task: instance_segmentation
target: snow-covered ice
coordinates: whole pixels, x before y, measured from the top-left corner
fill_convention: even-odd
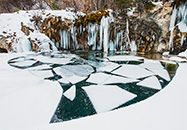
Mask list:
[[[136,97],[136,95],[129,92],[120,88],[117,86],[95,85],[91,85],[93,86],[82,87],[86,92],[92,103],[94,107],[97,112],[98,113],[105,112],[113,109],[125,103],[130,100],[131,100]]]
[[[87,82],[93,83],[102,84],[108,79],[112,76],[111,75],[100,72],[99,73],[95,73],[90,75],[90,76],[87,80]]]
[[[120,67],[120,65],[116,63],[110,62],[102,62],[101,64],[97,69],[97,71],[103,71],[110,72],[119,67]]]
[[[60,75],[71,76],[76,75],[81,76],[85,76],[83,77],[87,76],[93,72],[94,72],[93,68],[91,66],[87,65],[67,65],[59,67],[58,67],[54,69],[55,72]]]
[[[100,72],[99,73],[95,73],[90,76],[88,80],[87,78],[87,82],[99,84],[111,84],[120,83],[124,84],[128,83],[137,82],[140,80],[138,80],[127,78],[121,77],[113,75],[107,74]]]
[[[168,81],[170,81],[171,80],[167,70],[165,69],[164,68],[161,64],[160,61],[156,60],[145,60],[143,64],[139,65],[151,71],[157,75]]]
[[[139,62],[143,59],[145,58],[135,56],[123,55],[117,55],[115,56],[110,56],[107,58],[111,61],[138,61]]]
[[[70,100],[73,101],[75,99],[76,95],[76,86],[74,85],[66,91],[64,92],[64,96]]]
[[[126,65],[121,65],[123,66],[118,69],[112,72],[112,73],[123,76],[130,78],[137,79],[147,77],[152,75],[156,75],[155,74],[137,65],[130,65],[126,64],[128,65],[124,64]]]
[[[160,90],[161,88],[162,90],[162,87],[157,77],[153,76],[152,76],[150,77],[149,77],[138,83],[136,84],[144,87],[146,87]]]

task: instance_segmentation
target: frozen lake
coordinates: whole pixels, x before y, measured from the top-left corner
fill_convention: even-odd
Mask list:
[[[106,56],[99,52],[77,52],[75,53],[47,53],[35,54],[35,53],[19,55],[20,56],[14,56],[8,59],[8,65],[21,71],[24,71],[41,80],[48,81],[57,84],[61,87],[61,93],[57,108],[53,115],[51,115],[50,123],[61,122],[79,118],[96,114],[110,111],[134,104],[141,101],[146,99],[165,88],[172,79],[177,69],[178,64],[174,62],[170,62],[163,60],[161,55],[158,54],[150,55],[152,59],[147,59],[148,54],[143,57],[138,56],[123,54],[113,54]],[[32,81],[32,76],[30,80]]]

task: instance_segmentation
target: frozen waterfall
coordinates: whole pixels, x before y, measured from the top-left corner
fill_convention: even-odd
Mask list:
[[[74,25],[71,26],[70,30],[60,30],[59,34],[60,36],[60,42],[57,47],[60,50],[79,50],[83,49],[97,51],[101,51],[101,50],[106,53],[108,53],[108,51],[124,51],[125,47],[127,49],[129,45],[133,47],[132,51],[136,51],[138,49],[135,49],[136,43],[134,42],[131,43],[129,36],[129,24],[127,19],[127,21],[126,30],[120,30],[120,25],[114,26],[110,25],[114,20],[115,19],[111,16],[103,16],[101,20],[100,24],[96,23],[89,23],[85,26],[81,25],[77,27]],[[123,43],[128,43],[126,44]]]

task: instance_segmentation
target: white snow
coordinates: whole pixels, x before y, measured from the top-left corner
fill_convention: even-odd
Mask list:
[[[138,85],[146,87],[160,90],[161,89],[162,89],[161,85],[157,77],[153,76],[149,77],[138,83],[136,84]]]
[[[64,94],[65,97],[72,101],[75,99],[76,95],[76,86],[74,84],[72,87],[67,90]]]
[[[108,84],[121,83],[125,84],[127,83],[138,82],[139,80],[130,79],[126,78],[113,75],[111,75],[103,73],[99,72],[101,73],[95,73],[90,76],[88,80],[87,78],[87,82],[99,84]]]
[[[175,56],[173,56],[169,58],[169,60],[179,62],[187,62],[187,60],[186,59]]]
[[[152,4],[156,5],[163,6],[163,2],[162,1],[154,2],[152,0]]]
[[[51,70],[29,70],[30,73],[39,78],[45,79],[46,78],[53,77],[54,75]]]
[[[112,86],[98,85],[94,85],[92,86],[82,87],[86,92],[92,103],[94,107],[97,112],[98,113],[105,112],[113,109],[127,102],[127,101],[131,100],[136,97],[136,95],[131,93],[116,86]]]
[[[127,13],[128,16],[132,16],[136,8],[134,7],[132,8],[130,8],[130,9]]]
[[[185,50],[185,51],[180,53],[179,56],[182,56],[187,58],[187,50]]]
[[[166,60],[162,60],[160,61],[164,63],[175,64],[176,66],[177,63],[173,61]]]
[[[41,79],[34,76],[26,70],[17,69],[8,65],[7,62],[10,59],[16,56],[24,55],[22,54],[0,54],[0,60],[1,58],[0,67],[0,72],[1,76],[0,81],[1,82],[0,89],[0,105],[1,103],[0,112],[0,121],[1,119],[0,129],[5,130],[10,130],[14,129],[21,130],[29,129],[33,128],[33,129],[37,128],[42,125],[46,125],[49,124],[51,118],[60,100],[62,94],[62,90],[60,84],[59,86],[58,82],[54,82],[46,80],[41,80]]]
[[[115,56],[110,56],[107,58],[111,61],[140,61],[145,58],[135,56],[127,55],[117,55]]]
[[[23,10],[13,13],[2,13],[0,16],[0,35],[7,37],[7,43],[10,43],[14,36],[15,39],[13,43],[13,51],[18,52],[24,52],[31,51],[31,45],[28,39],[30,38],[35,41],[35,45],[36,43],[39,47],[39,51],[43,52],[50,52],[50,45],[52,46],[52,50],[55,51],[57,51],[57,49],[52,41],[44,34],[40,32],[37,26],[34,25],[36,24],[30,20],[33,19],[33,16],[41,17],[42,18],[41,21],[44,21],[45,18],[50,17],[62,17],[60,18],[64,21],[66,19],[67,19],[73,22],[77,17],[76,13],[70,11],[62,10],[36,10],[22,11]],[[30,35],[28,36],[25,35],[21,30],[21,23],[26,26],[30,28],[30,29],[34,29],[34,32],[30,31]],[[77,14],[81,15],[85,15],[83,13],[77,12]],[[11,36],[9,39],[8,36]]]
[[[128,65],[124,64],[126,65],[121,65],[123,66],[118,69],[112,72],[112,73],[123,76],[131,78],[136,79],[147,77],[152,75],[156,75],[155,74],[137,65]]]

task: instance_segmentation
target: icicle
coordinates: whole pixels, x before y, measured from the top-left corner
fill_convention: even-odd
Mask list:
[[[109,25],[108,16],[107,18],[103,17],[104,19],[104,52],[107,53],[108,53],[108,47],[109,33],[108,35],[109,31],[108,33]]]
[[[88,45],[91,46],[92,44],[92,50],[96,50],[96,41],[97,43],[96,38],[97,40],[98,25],[96,23],[94,24],[89,24],[88,27]]]
[[[60,47],[64,46],[63,45],[63,41],[62,30],[59,31],[60,37]]]
[[[131,52],[134,54],[136,54],[137,50],[137,47],[135,41],[132,41],[130,45],[131,49]]]
[[[179,6],[179,9],[177,14],[179,14],[177,16],[179,20],[178,19],[178,24],[177,25],[180,31],[184,33],[187,33],[187,3],[185,4],[183,4]]]
[[[130,44],[129,31],[129,25],[128,20],[127,18],[126,27],[126,32],[127,36],[128,44]]]
[[[102,48],[103,38],[103,23],[104,19],[102,17],[101,21],[100,30],[100,43],[99,48],[103,49]]]
[[[123,31],[121,30],[120,36],[121,34],[120,45],[120,49],[122,52],[123,48],[123,44],[122,46],[123,42]]]
[[[17,40],[19,40],[16,46],[17,53],[18,52],[27,52],[31,51],[31,44],[29,40],[25,37],[21,38],[21,37]]]
[[[78,49],[79,45],[78,47],[77,35],[76,31],[76,27],[72,26],[71,29],[71,36],[73,40],[73,44],[72,44],[74,49]],[[81,25],[80,29],[82,27]]]
[[[184,35],[182,33],[181,42],[181,47],[183,45],[184,39]]]
[[[170,48],[172,44],[173,34],[174,28],[175,28],[176,14],[177,12],[176,5],[173,10],[172,17],[171,16],[170,26],[169,31],[170,29],[170,34],[169,47]]]

